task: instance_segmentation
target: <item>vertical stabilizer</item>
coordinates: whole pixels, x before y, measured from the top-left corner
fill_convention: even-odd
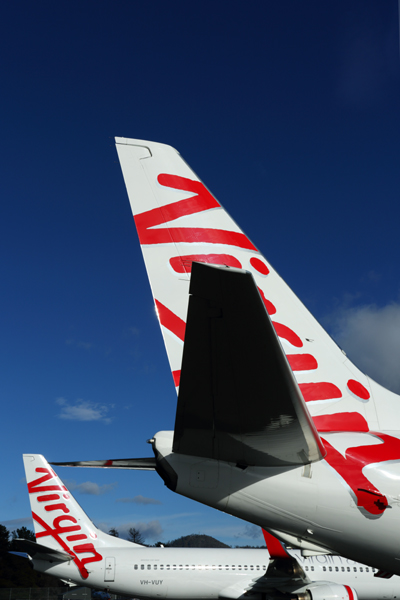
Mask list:
[[[167,351],[175,385],[179,386],[192,262],[199,262],[243,269],[252,273],[261,296],[317,428],[320,432],[341,431],[365,432],[371,429],[400,429],[400,417],[397,410],[399,397],[373,383],[348,360],[346,356],[227,213],[172,146],[151,142],[116,137],[116,145]]]
[[[125,546],[132,547],[136,545],[124,540],[108,535],[97,529],[73,497],[43,456],[24,454],[23,457],[36,539],[38,543],[51,549],[69,554],[84,579],[88,577],[87,564],[103,560],[103,553],[106,548],[112,546]]]

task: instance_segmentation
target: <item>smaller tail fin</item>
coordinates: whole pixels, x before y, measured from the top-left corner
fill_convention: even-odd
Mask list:
[[[288,559],[292,560],[292,557],[288,553],[282,543],[275,537],[264,529],[262,529],[263,534],[268,552],[269,552],[271,559]]]
[[[106,548],[112,546],[127,546],[131,547],[137,544],[108,535],[97,529],[89,518],[48,463],[43,456],[24,454],[23,456],[35,534],[37,541],[44,544],[47,548],[68,554],[76,565],[81,575],[85,580],[88,576],[86,564],[103,560],[103,553]]]

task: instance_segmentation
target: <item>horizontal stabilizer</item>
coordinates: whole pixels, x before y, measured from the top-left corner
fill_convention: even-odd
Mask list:
[[[94,460],[90,461],[57,462],[49,463],[55,466],[76,467],[107,468],[131,469],[138,470],[155,470],[156,465],[156,461],[155,457],[148,457],[150,458],[126,459]]]
[[[322,459],[324,450],[303,398],[251,273],[233,268],[193,263],[191,276],[190,293],[173,448],[174,452],[232,462],[242,466],[280,466],[305,464]]]
[[[18,538],[13,541],[13,546],[20,552],[26,553],[31,557],[37,560],[43,560],[51,562],[64,562],[72,560],[73,558],[70,554],[45,546],[29,540],[21,539]]]

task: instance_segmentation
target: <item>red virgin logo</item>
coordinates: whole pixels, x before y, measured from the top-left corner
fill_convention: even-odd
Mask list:
[[[51,525],[34,512],[32,511],[33,518],[44,530],[36,534],[36,539],[51,536],[70,557],[76,565],[82,577],[86,579],[89,575],[85,565],[92,562],[102,561],[103,557],[95,548],[92,542],[84,542],[89,537],[83,531],[76,518],[69,514],[70,510],[64,500],[69,500],[70,496],[66,487],[57,483],[57,476],[51,468],[37,467],[35,471],[44,475],[27,484],[29,494],[38,493],[36,501],[43,504],[44,511],[55,514]],[[67,534],[64,541],[61,535]],[[78,558],[82,554],[87,554],[82,558]],[[44,494],[42,492],[53,492]],[[76,544],[74,542],[83,542]]]

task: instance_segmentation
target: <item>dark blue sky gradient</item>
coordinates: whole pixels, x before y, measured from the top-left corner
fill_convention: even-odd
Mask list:
[[[53,460],[130,457],[151,455],[145,440],[159,430],[173,428],[176,398],[113,140],[114,135],[154,140],[175,146],[200,177],[308,307],[340,339],[340,323],[366,307],[377,319],[388,306],[399,312],[400,79],[398,6],[396,0],[350,0],[255,2],[141,2],[133,0],[14,1],[0,7],[1,107],[0,247],[1,251],[1,361],[0,396],[2,404],[3,484],[0,499],[0,518],[13,529],[30,516],[23,476],[21,453],[38,452]],[[127,523],[154,523],[147,541],[170,539],[188,533],[209,533],[229,543],[248,543],[251,532],[243,523],[171,494],[155,474],[62,470],[61,477],[78,482],[119,483],[100,497],[82,495],[83,487],[77,488],[77,498],[97,523],[124,528]],[[161,505],[118,504],[116,500],[141,495],[161,500]],[[92,420],[62,419],[63,407],[81,418],[85,408],[92,411]],[[387,347],[382,327],[379,342]]]

